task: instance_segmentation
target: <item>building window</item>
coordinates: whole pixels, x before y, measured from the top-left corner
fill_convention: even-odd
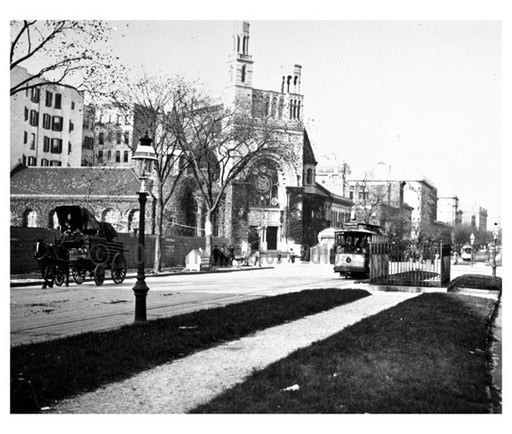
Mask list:
[[[40,97],[40,89],[37,87],[31,89],[31,101],[35,103],[39,103]]]
[[[120,151],[116,151],[115,160],[116,163],[120,163],[120,159],[121,159],[120,155]]]
[[[107,160],[110,161],[111,159],[111,153],[110,149],[107,153]]]
[[[121,131],[118,131],[116,134],[116,138],[117,144],[121,144],[122,140],[122,135]]]
[[[308,168],[306,172],[306,184],[312,184],[312,169],[310,168]]]
[[[246,76],[246,65],[243,65],[241,71],[241,82],[245,82]]]
[[[102,132],[100,132],[98,138],[98,143],[101,145],[105,144],[104,143],[104,133]]]
[[[46,91],[45,102],[45,106],[47,107],[51,107],[52,105],[53,96],[52,92],[48,91]]]
[[[43,128],[46,129],[50,129],[51,127],[51,116],[48,114],[43,114]]]
[[[24,136],[23,143],[26,144],[28,140],[28,134],[25,130],[24,132]]]
[[[101,163],[103,162],[103,151],[98,151],[97,158],[98,162]]]
[[[41,160],[41,166],[49,166],[49,160],[44,158],[42,159]]]
[[[38,124],[38,115],[39,115],[38,111],[34,110],[31,110],[30,113],[30,122],[29,120],[30,125],[35,126],[39,125]]]
[[[52,130],[55,131],[62,131],[63,125],[63,118],[59,116],[53,116],[52,121]]]
[[[109,130],[107,133],[107,142],[110,142],[108,143],[112,142],[113,138],[112,131]]]
[[[73,100],[71,103],[71,109],[74,110],[75,108],[75,103]]]
[[[129,145],[129,133],[130,132],[126,131],[124,133],[124,143],[125,145]]]
[[[29,111],[27,107],[25,107],[24,110],[24,119],[26,122],[29,118]]]
[[[30,149],[33,150],[35,149],[35,145],[36,137],[35,133],[31,133]]]
[[[27,165],[30,166],[35,166],[37,165],[36,158],[37,157],[31,156],[27,158],[29,159],[28,160]]]
[[[62,140],[57,138],[53,138],[52,140],[51,138],[51,153],[58,154],[62,153]]]
[[[55,160],[51,160],[50,165],[51,166],[58,166],[56,167],[62,166],[62,165],[61,161]]]
[[[57,109],[61,109],[62,103],[62,95],[57,93],[55,95],[55,103],[54,107]]]
[[[72,145],[70,141],[68,141],[68,153],[69,155],[72,151]]]
[[[72,121],[70,119],[69,124],[69,130],[70,132],[74,130],[74,125]]]
[[[124,151],[124,156],[123,160],[124,162],[128,162],[129,155],[128,151]]]
[[[267,207],[278,207],[279,205],[278,189],[279,185],[279,179],[277,165],[273,160],[268,159],[264,159],[257,162],[252,168],[247,179],[249,185],[254,189],[250,195],[250,204],[254,206]]]
[[[22,156],[22,163],[25,167],[26,163],[26,157],[24,153]]]
[[[48,136],[44,136],[43,141],[43,152],[49,152],[50,150],[50,138]]]

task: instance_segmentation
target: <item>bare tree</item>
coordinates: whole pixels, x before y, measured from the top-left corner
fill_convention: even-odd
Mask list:
[[[357,221],[366,223],[379,224],[377,220],[377,214],[381,211],[382,207],[386,202],[387,188],[387,184],[383,184],[371,185],[365,177],[363,180],[356,182],[354,191],[355,197],[354,196],[355,217]]]
[[[197,187],[205,209],[205,251],[211,255],[212,237],[212,218],[219,208],[229,185],[239,177],[247,166],[264,151],[270,151],[276,154],[285,153],[286,149],[276,147],[277,127],[265,118],[257,119],[233,108],[217,104],[196,90],[185,94],[176,106],[176,135],[179,139],[182,155],[188,165],[189,171],[196,180]]]
[[[72,86],[80,90],[91,90],[105,83],[106,80],[112,81],[112,76],[104,76],[100,73],[112,68],[114,58],[108,51],[105,43],[109,38],[111,28],[103,21],[56,20],[25,20],[10,22],[11,35],[10,64],[11,71],[17,66],[24,67],[30,66],[33,71],[32,75],[16,83],[11,83],[10,95],[45,85],[45,80],[65,86]]]
[[[191,91],[191,84],[178,77],[165,78],[159,77],[144,77],[131,84],[127,84],[125,89],[111,96],[115,105],[133,127],[133,141],[129,145],[133,152],[137,149],[138,139],[146,133],[153,139],[152,145],[157,157],[152,190],[156,205],[155,214],[155,246],[154,269],[155,273],[161,271],[162,248],[162,240],[164,225],[164,213],[169,204],[184,171],[178,169],[177,161],[181,153],[180,143],[175,134],[177,117],[176,112],[177,102],[183,100],[183,95]]]

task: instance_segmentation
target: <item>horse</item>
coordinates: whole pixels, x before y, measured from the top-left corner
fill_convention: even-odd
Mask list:
[[[66,286],[69,286],[69,266],[65,258],[65,252],[61,252],[59,248],[52,244],[45,243],[43,239],[40,238],[36,240],[34,247],[34,257],[40,268],[43,280],[43,284],[42,289],[46,289],[48,285],[51,289],[54,284],[60,285],[65,282]]]

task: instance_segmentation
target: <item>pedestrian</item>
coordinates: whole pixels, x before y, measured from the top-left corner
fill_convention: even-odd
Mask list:
[[[212,251],[212,258],[213,264],[214,266],[218,266],[219,262],[220,250],[219,250],[217,245],[215,245],[213,250]]]
[[[295,255],[293,249],[294,248],[290,248],[289,254],[289,258],[288,262],[294,263],[295,261]]]

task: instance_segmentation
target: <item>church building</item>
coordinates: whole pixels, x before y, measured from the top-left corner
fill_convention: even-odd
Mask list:
[[[316,245],[318,233],[332,224],[333,208],[338,214],[341,209],[348,215],[353,204],[350,199],[332,193],[315,181],[317,162],[306,130],[303,123],[304,109],[304,98],[301,92],[302,66],[296,64],[283,68],[281,76],[276,78],[278,90],[264,90],[253,87],[253,61],[250,51],[250,24],[244,21],[233,37],[233,50],[228,63],[229,83],[223,95],[223,103],[228,106],[234,106],[249,116],[270,119],[277,127],[279,145],[292,150],[290,158],[284,159],[270,151],[263,152],[254,159],[244,173],[228,190],[222,208],[214,220],[214,234],[229,239],[235,250],[286,251],[293,249],[297,254],[303,247]],[[182,213],[186,202],[177,196],[175,209],[179,216],[174,221],[184,220],[188,225],[198,225],[198,236],[203,226],[200,199],[191,207],[197,216]],[[194,196],[192,192],[184,192],[189,200]]]

